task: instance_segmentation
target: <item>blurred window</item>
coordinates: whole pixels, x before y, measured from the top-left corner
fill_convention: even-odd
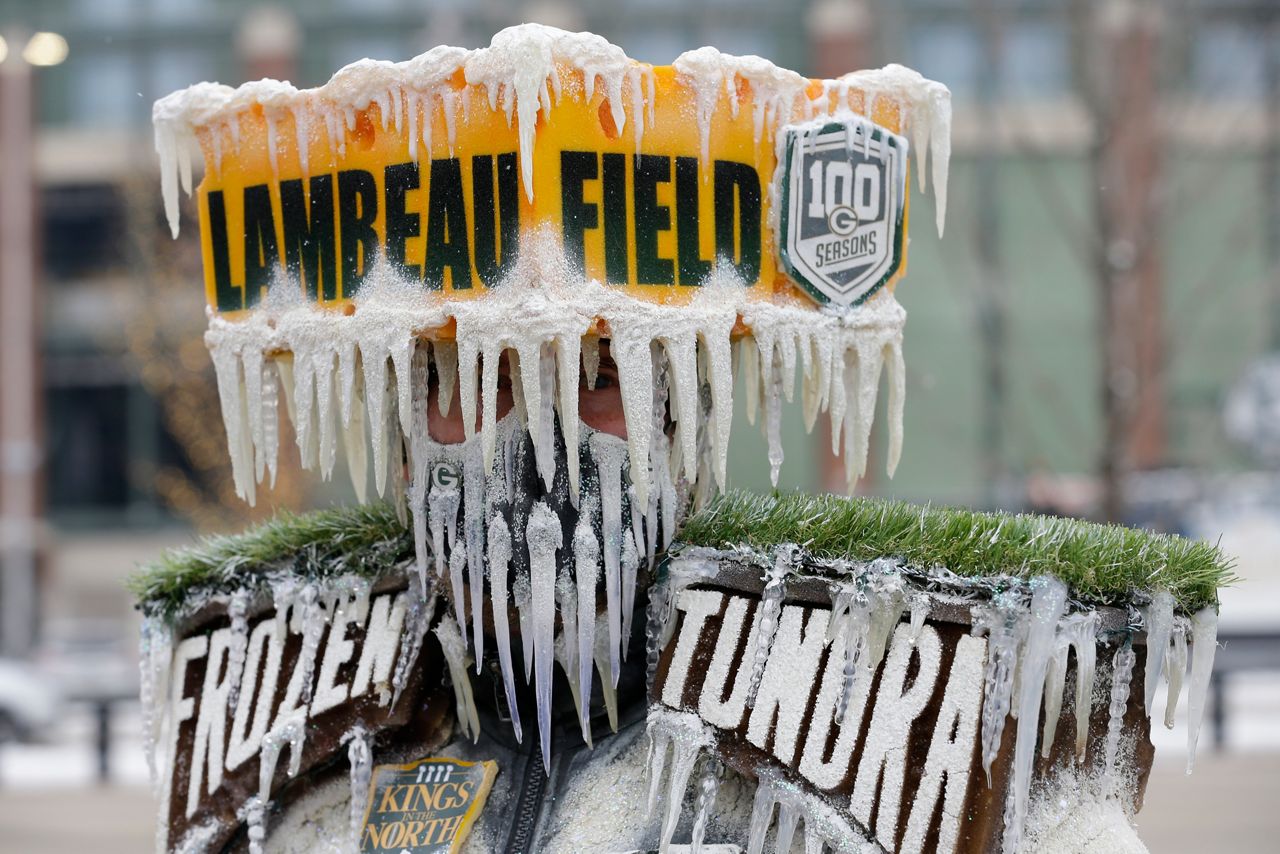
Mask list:
[[[409,58],[413,55],[407,51],[405,39],[396,37],[358,34],[343,38],[335,39],[332,43],[330,55],[330,72],[335,72],[340,68],[358,60],[366,58],[378,60],[401,61]]]
[[[50,280],[57,282],[118,271],[125,267],[124,205],[118,189],[110,185],[97,184],[80,186],[58,186],[44,189],[41,194],[41,204],[43,271]]]
[[[1059,23],[1048,21],[1014,21],[1001,32],[1002,43],[1001,95],[1016,99],[1029,99],[1060,95],[1069,87],[1069,65],[1066,30]]]
[[[138,64],[132,56],[122,51],[93,51],[74,56],[67,64],[69,103],[70,108],[69,123],[89,127],[126,127],[137,124],[138,94],[141,90]]]
[[[1218,98],[1261,99],[1266,92],[1266,36],[1269,29],[1231,22],[1207,22],[1202,24],[1192,42],[1191,53],[1191,85],[1196,94]]]
[[[945,82],[957,100],[973,99],[977,93],[982,52],[979,34],[973,25],[966,23],[938,23],[930,22],[913,25],[908,36],[909,64],[926,77]]]
[[[130,23],[139,17],[141,0],[73,0],[69,17],[82,24],[119,24]]]
[[[777,60],[776,39],[773,35],[760,29],[730,28],[714,26],[706,34],[706,43],[716,46],[723,53],[734,55],[758,55],[771,60]],[[663,62],[669,62],[676,57],[673,55]]]
[[[662,29],[658,30],[635,30],[618,34],[617,43],[622,46],[628,55],[640,61],[656,65],[665,65],[670,63],[681,53],[699,46],[692,33],[680,34]]]
[[[211,49],[188,47],[175,48],[162,47],[155,50],[150,57],[149,69],[150,75],[149,81],[152,94],[156,98],[205,80],[215,80],[219,78],[217,57]]]

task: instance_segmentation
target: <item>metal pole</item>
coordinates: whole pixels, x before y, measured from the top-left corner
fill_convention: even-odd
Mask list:
[[[12,54],[0,66],[0,652],[18,657],[29,653],[35,641],[37,602],[37,562],[41,453],[39,422],[38,299],[35,280],[32,103],[31,67],[17,54],[26,40],[26,33],[11,31],[5,33]]]

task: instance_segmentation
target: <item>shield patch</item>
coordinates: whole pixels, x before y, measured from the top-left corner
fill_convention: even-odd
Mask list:
[[[778,233],[779,254],[784,271],[817,302],[843,308],[858,305],[887,282],[900,267],[903,256],[907,139],[859,117],[852,116],[839,120],[824,120],[784,128],[784,159],[780,179],[782,200]]]

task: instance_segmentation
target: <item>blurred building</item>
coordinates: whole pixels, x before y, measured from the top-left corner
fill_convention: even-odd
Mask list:
[[[189,227],[175,247],[162,227],[149,121],[154,99],[196,81],[276,76],[315,86],[341,65],[364,56],[403,60],[440,42],[478,47],[504,26],[530,19],[599,32],[639,59],[662,64],[703,43],[731,53],[756,53],[808,74],[901,61],[952,87],[956,117],[946,240],[933,232],[933,196],[914,195],[911,270],[899,296],[909,312],[906,455],[894,481],[883,479],[883,442],[867,489],[914,499],[981,504],[1033,504],[1070,513],[1097,509],[1100,465],[1117,446],[1119,472],[1171,468],[1198,475],[1234,470],[1248,462],[1221,432],[1223,392],[1253,360],[1280,342],[1280,12],[1266,0],[1169,3],[1024,0],[674,0],[506,3],[487,0],[299,0],[271,5],[205,0],[47,0],[37,3],[0,2],[0,24],[62,33],[71,50],[64,64],[37,71],[35,152],[44,434],[43,613],[64,632],[97,616],[116,626],[129,610],[119,580],[164,544],[186,539],[203,497],[184,487],[222,466],[220,423],[205,416],[203,445],[192,439],[164,375],[205,371],[198,261]],[[788,428],[783,486],[817,487],[829,462],[795,416]],[[741,486],[766,489],[758,433],[736,424],[734,480]],[[1110,292],[1133,297],[1104,310]],[[1106,408],[1125,410],[1115,423]]]

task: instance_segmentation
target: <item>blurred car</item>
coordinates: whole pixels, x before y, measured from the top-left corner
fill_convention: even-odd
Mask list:
[[[58,718],[61,701],[58,693],[49,680],[25,662],[12,659],[0,658],[0,743],[37,740],[46,735]]]

